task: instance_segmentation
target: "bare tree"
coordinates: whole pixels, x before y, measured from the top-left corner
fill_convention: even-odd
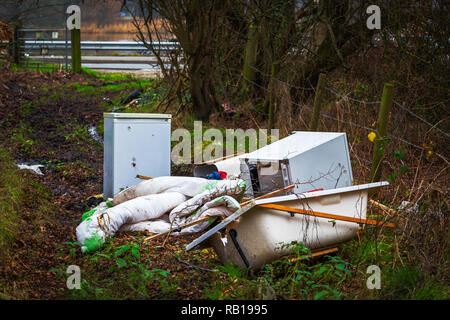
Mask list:
[[[180,98],[180,93],[189,92],[196,117],[204,120],[223,103],[232,100],[242,103],[242,85],[250,76],[252,83],[252,96],[245,95],[244,99],[251,98],[255,104],[268,99],[265,88],[268,87],[273,63],[278,64],[274,76],[300,86],[316,85],[319,73],[341,68],[346,71],[351,68],[350,58],[360,56],[375,46],[382,45],[387,54],[392,49],[403,56],[411,56],[432,69],[442,83],[446,69],[444,62],[449,57],[442,53],[448,48],[448,8],[444,1],[383,1],[379,4],[382,14],[382,30],[370,30],[366,23],[369,16],[366,10],[373,2],[366,0],[322,0],[318,1],[274,0],[253,1],[249,0],[219,1],[182,0],[167,1],[159,0],[134,0],[134,4],[139,8],[140,15],[135,14],[135,25],[138,31],[138,36],[157,57],[165,77],[171,81],[173,96]],[[173,35],[180,43],[182,51],[163,55],[148,40],[159,41],[167,38],[167,34]],[[439,58],[439,68],[432,63]],[[390,80],[395,78],[395,67]],[[253,68],[255,75],[248,71]],[[183,63],[179,63],[182,55]]]
[[[233,31],[239,24],[232,26],[229,21],[236,20],[235,10],[231,10],[235,4],[230,1],[177,0],[168,2],[161,0],[137,0],[141,15],[134,14],[134,23],[138,32],[138,37],[157,57],[164,76],[172,79],[176,88],[181,88],[183,83],[189,89],[195,116],[200,119],[207,120],[211,111],[218,108],[222,101],[219,95],[221,80],[222,63],[233,54],[239,54],[238,48],[232,48],[230,43],[226,43],[226,39],[234,35]],[[158,48],[148,41],[152,40],[158,42],[162,40],[164,35],[170,33],[178,40],[182,49],[183,65],[178,64],[181,52],[172,52],[163,57]],[[170,59],[171,67],[166,66],[165,59]]]

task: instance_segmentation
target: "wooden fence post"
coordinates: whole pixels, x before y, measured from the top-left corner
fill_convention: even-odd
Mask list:
[[[19,23],[15,23],[14,25],[13,32],[13,49],[12,47],[13,53],[13,60],[16,65],[18,65],[20,64],[21,56],[21,52],[19,31],[20,25]]]
[[[381,177],[381,160],[383,156],[385,148],[384,149],[385,140],[387,136],[387,126],[388,114],[393,102],[393,84],[389,83],[385,83],[382,95],[381,103],[378,117],[377,126],[376,136],[374,144],[372,164],[370,175],[370,181],[372,182],[379,181]]]
[[[320,118],[320,112],[321,106],[323,102],[325,84],[326,80],[326,76],[324,73],[320,73],[315,94],[313,112],[310,123],[310,131],[317,131],[319,116]]]
[[[80,73],[82,71],[81,66],[81,44],[80,33],[80,29],[75,29],[75,28],[71,30],[71,43],[72,65],[72,71],[76,73]]]

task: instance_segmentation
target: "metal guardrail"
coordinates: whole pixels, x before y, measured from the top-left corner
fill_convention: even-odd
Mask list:
[[[84,67],[98,69],[138,70],[151,68],[152,69],[158,68],[159,65],[154,58],[149,58],[154,55],[149,48],[139,41],[95,41],[87,40],[81,42],[81,49],[85,56],[82,60]],[[66,29],[56,28],[48,28],[44,29],[18,29],[17,46],[20,52],[21,60],[25,57],[25,61],[29,67],[39,66],[39,63],[64,64],[67,71],[70,64],[70,60],[71,44],[70,37]],[[161,51],[164,63],[170,63],[166,58],[171,51],[181,50],[179,42],[175,41],[155,41],[151,43],[156,51]],[[144,56],[150,56],[147,58],[129,57],[125,55],[121,56],[113,56],[112,53],[126,54],[135,53]],[[0,41],[1,44],[8,45],[9,41]],[[177,58],[181,64],[182,55]]]
[[[136,51],[140,52],[145,51],[149,51],[149,49],[140,42],[134,41],[81,41],[81,50],[87,51],[91,50],[95,51],[99,50]],[[26,52],[35,51],[33,50],[40,51],[43,46],[49,50],[62,50],[66,48],[66,40],[25,40],[21,46]],[[178,42],[158,42],[152,44],[158,51],[166,51],[177,50],[181,47]],[[71,47],[70,40],[67,45],[69,49]]]

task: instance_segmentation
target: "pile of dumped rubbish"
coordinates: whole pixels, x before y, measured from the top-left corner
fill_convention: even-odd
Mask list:
[[[152,233],[162,233],[171,230],[173,235],[200,232],[209,226],[208,221],[181,230],[177,230],[184,224],[197,220],[206,216],[228,216],[240,208],[239,200],[242,196],[246,186],[244,181],[240,179],[234,180],[211,180],[194,177],[159,177],[144,181],[119,193],[110,201],[103,202],[93,209],[83,215],[82,220],[76,231],[78,240],[82,245],[82,252],[96,251],[103,244],[108,237],[113,237],[118,231],[146,231]]]
[[[285,245],[294,242],[301,242],[310,249],[328,252],[339,244],[355,237],[359,228],[366,224],[380,224],[380,222],[365,219],[369,192],[388,185],[387,181],[354,186],[346,137],[345,133],[296,132],[289,136],[253,152],[218,161],[213,164],[199,166],[194,169],[194,177],[165,176],[150,178],[126,189],[84,214],[75,232],[83,252],[92,252],[99,249],[107,239],[122,231],[140,231],[160,235],[179,235],[203,232],[185,250],[190,250],[201,244],[212,247],[224,263],[230,261],[245,268],[258,268],[271,261],[289,253],[291,249]]]

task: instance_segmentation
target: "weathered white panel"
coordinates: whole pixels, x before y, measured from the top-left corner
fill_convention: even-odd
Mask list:
[[[153,177],[166,176],[170,176],[170,133],[171,115],[157,114],[104,113],[104,183],[103,185],[104,197],[112,197],[123,189],[133,186],[142,181],[135,176],[138,174]]]

